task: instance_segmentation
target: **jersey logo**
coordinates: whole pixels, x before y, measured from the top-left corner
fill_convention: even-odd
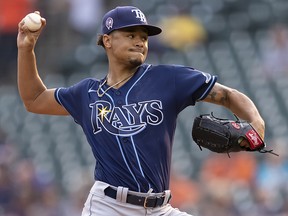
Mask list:
[[[139,102],[135,104],[122,105],[121,107],[113,107],[111,103],[104,101],[100,100],[90,104],[89,106],[91,109],[91,122],[94,135],[104,130],[113,135],[120,136],[131,136],[139,133],[149,125],[159,125],[163,120],[162,104],[161,101],[156,100]]]

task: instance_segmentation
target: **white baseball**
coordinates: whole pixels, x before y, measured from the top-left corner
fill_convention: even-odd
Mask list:
[[[29,13],[29,14],[25,16],[24,21],[24,25],[27,26],[29,30],[33,32],[34,31],[36,31],[40,29],[42,24],[41,21],[41,16],[39,14],[33,13]]]

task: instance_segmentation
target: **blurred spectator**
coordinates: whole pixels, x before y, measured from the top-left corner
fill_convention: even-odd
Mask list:
[[[259,165],[257,171],[256,186],[256,193],[258,205],[260,206],[259,209],[262,209],[262,216],[265,209],[265,215],[274,215],[284,213],[288,214],[287,204],[288,202],[288,185],[287,181],[288,177],[288,163],[286,149],[284,140],[279,140],[275,146],[274,145],[275,152],[279,152],[280,156],[279,157],[269,156],[263,158]],[[275,139],[273,144],[277,142]]]
[[[16,153],[14,148],[12,148],[11,143],[8,142],[8,139],[6,134],[0,127],[0,215],[4,215],[12,212],[14,207],[14,190],[13,179],[10,167],[12,166],[10,165],[14,162],[16,155]]]
[[[84,37],[87,37],[91,39],[90,37],[95,35],[96,34],[98,25],[101,23],[104,9],[103,8],[103,1],[101,0],[70,0],[68,1],[69,5],[69,20],[71,28],[78,33]]]
[[[36,178],[35,173],[35,168],[32,162],[28,160],[20,160],[16,165],[14,170],[13,171],[13,180],[15,193],[14,196],[14,209],[19,215],[24,216],[28,216],[26,213],[29,208],[35,203],[39,202],[39,185]]]
[[[34,9],[33,5],[35,0],[1,0],[0,3],[0,48],[1,46],[0,53],[0,74],[1,76],[0,83],[5,83],[10,82],[16,80],[16,70],[17,48],[16,41],[18,28],[18,24],[24,16],[28,13],[32,12]]]
[[[22,159],[18,161],[15,165],[14,169],[10,169],[10,172],[14,172],[10,179],[12,186],[11,185],[12,190],[13,208],[9,211],[17,216],[36,216],[40,215],[45,216],[57,216],[64,215],[64,207],[62,204],[62,199],[59,195],[60,190],[59,190],[54,182],[50,182],[49,184],[42,184],[37,177],[34,164],[29,160]]]
[[[0,164],[0,215],[2,215],[5,213],[12,211],[13,207],[13,187],[11,175],[8,165]]]
[[[263,60],[262,62],[265,74],[269,77],[272,78],[280,78],[284,76],[288,77],[288,30],[286,26],[285,25],[277,24],[270,29],[268,40],[268,47],[265,47],[263,51],[262,49],[262,54]]]
[[[184,50],[196,46],[196,45],[205,41],[206,37],[206,32],[200,21],[193,17],[189,15],[178,15],[176,16],[167,17],[161,21],[159,25],[161,26],[164,33],[160,35],[162,43],[169,47],[179,50]]]
[[[216,181],[219,179],[223,179],[229,181],[233,183],[238,182],[245,182],[249,184],[253,182],[254,177],[256,168],[256,158],[251,154],[244,152],[237,153],[230,153],[231,158],[223,154],[212,154],[203,164],[201,174],[201,179],[207,182],[211,182]]]
[[[0,164],[5,164],[3,165],[11,164],[16,159],[17,155],[16,149],[12,145],[12,144],[9,140],[7,136],[7,135],[1,127],[0,129]]]
[[[69,200],[68,198],[69,203],[66,203],[66,213],[65,215],[73,216],[77,216],[81,215],[82,209],[83,211],[84,204],[86,200],[92,185],[93,185],[94,182],[92,177],[91,179],[91,174],[90,170],[87,170],[83,169],[83,173],[81,175],[83,176],[82,180],[84,180],[77,186],[79,186],[76,190],[69,193],[68,196]]]
[[[173,196],[170,202],[172,206],[173,206],[193,215],[194,215],[195,212],[197,208],[197,204],[199,200],[200,196],[200,194],[199,185],[195,182],[189,178],[186,177],[174,171],[175,172],[171,174],[170,182],[170,186],[171,192]]]
[[[26,210],[26,215],[29,216],[40,216],[38,215],[45,216],[60,216],[65,215],[65,209],[61,200],[60,196],[59,191],[55,184],[50,184],[44,186],[40,188],[39,200],[30,205]]]
[[[256,159],[251,153],[239,153],[235,154],[230,154],[231,158],[222,154],[211,154],[209,158],[203,162],[203,165],[200,172],[200,181],[203,195],[200,204],[201,214],[209,216],[215,215],[215,211],[219,215],[224,216],[239,215],[243,210],[241,205],[253,205],[251,191],[255,177],[256,165]],[[205,205],[209,202],[209,206]]]

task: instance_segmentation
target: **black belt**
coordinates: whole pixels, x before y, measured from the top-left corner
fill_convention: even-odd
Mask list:
[[[129,194],[127,194],[127,198],[126,203],[130,203],[130,204],[142,206],[146,208],[152,208],[160,206],[164,205],[163,204],[165,199],[165,195],[159,197],[155,196],[149,196],[145,197]],[[109,187],[104,190],[105,195],[106,195],[114,199],[116,199],[117,194],[117,190],[116,190],[111,187]],[[171,198],[171,195],[168,200],[168,203]]]

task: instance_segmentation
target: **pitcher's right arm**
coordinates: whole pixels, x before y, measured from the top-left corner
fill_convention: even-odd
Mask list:
[[[20,96],[27,111],[40,114],[59,115],[67,115],[69,114],[64,107],[61,106],[56,100],[54,96],[55,89],[47,89],[40,76],[39,75],[37,67],[35,52],[34,50],[37,40],[46,24],[46,20],[42,17],[42,27],[38,31],[34,32],[30,32],[24,24],[23,20],[19,23],[18,28],[17,47],[18,45],[18,64],[17,69],[18,73],[17,75],[18,89]]]

